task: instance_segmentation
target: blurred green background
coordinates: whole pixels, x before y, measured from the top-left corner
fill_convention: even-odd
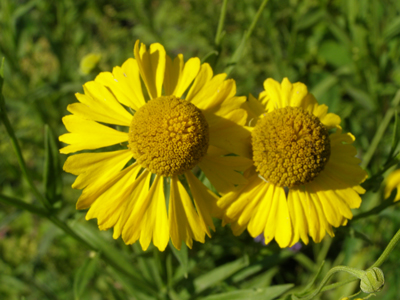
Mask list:
[[[162,254],[152,247],[144,254],[138,245],[126,246],[121,240],[113,241],[110,232],[98,232],[95,219],[87,223],[84,219],[85,212],[75,211],[75,203],[81,192],[70,188],[75,176],[64,173],[60,168],[67,156],[54,157],[54,178],[60,178],[49,192],[56,201],[57,215],[102,252],[95,253],[66,235],[47,220],[0,202],[0,299],[226,299],[273,299],[289,288],[289,283],[304,287],[315,274],[322,261],[326,260],[322,273],[339,264],[365,269],[373,263],[400,226],[400,211],[397,205],[365,218],[351,221],[349,226],[336,230],[336,238],[325,238],[321,244],[303,245],[299,252],[279,249],[275,243],[265,246],[255,241],[246,233],[234,238],[229,228],[222,228],[217,220],[217,232],[205,244],[195,243],[193,250],[177,252],[169,248]],[[0,58],[5,56],[5,81],[3,90],[9,117],[19,140],[32,177],[40,190],[44,191],[43,183],[45,148],[52,144],[45,140],[45,124],[56,137],[65,132],[61,119],[67,113],[66,106],[76,101],[73,93],[82,92],[82,84],[93,79],[99,71],[108,71],[133,56],[132,49],[137,38],[147,45],[156,41],[163,44],[171,57],[182,52],[186,59],[195,56],[202,58],[217,48],[214,42],[223,0],[89,1],[1,0],[0,5]],[[263,81],[268,77],[305,82],[320,103],[328,104],[330,111],[341,115],[344,130],[354,133],[360,159],[368,151],[372,140],[400,85],[400,1],[396,0],[302,0],[270,0],[260,18],[239,62],[229,76],[236,80],[238,95],[258,94],[263,88]],[[254,0],[239,1],[231,0],[228,4],[220,55],[214,69],[215,73],[223,72],[255,16],[261,2]],[[39,205],[24,181],[4,126],[0,126],[0,193]],[[391,122],[368,166],[368,171],[373,179],[364,184],[368,189],[361,207],[355,214],[369,210],[383,201],[381,184],[392,141],[395,122]],[[387,283],[376,299],[400,299],[400,254],[398,248],[382,266]],[[358,291],[357,281],[323,294],[319,299],[338,299]],[[80,71],[80,60],[89,53],[101,54],[101,58],[96,68],[86,75]],[[125,274],[110,266],[100,258],[109,254],[127,270]],[[138,284],[135,276],[139,276],[154,293],[147,291]],[[342,274],[334,280],[349,278]],[[240,294],[238,290],[250,292]]]

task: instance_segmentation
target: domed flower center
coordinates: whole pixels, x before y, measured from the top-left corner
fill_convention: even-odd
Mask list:
[[[183,174],[184,172],[193,168],[207,152],[209,141],[209,133],[208,124],[202,112],[195,106],[189,102],[178,98],[174,96],[165,96],[151,100],[137,111],[134,116],[131,123],[129,133],[129,147],[133,153],[133,156],[140,165],[153,173],[164,176],[171,176]]]
[[[278,186],[285,187],[292,187],[305,184],[314,180],[323,169],[329,159],[330,153],[330,142],[327,129],[317,117],[299,107],[284,107],[266,114],[266,116],[258,121],[252,133],[253,160],[257,171],[264,179]]]

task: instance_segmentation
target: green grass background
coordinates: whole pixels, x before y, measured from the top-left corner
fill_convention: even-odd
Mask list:
[[[235,238],[229,228],[222,228],[217,221],[217,232],[205,244],[195,243],[192,250],[177,253],[169,248],[162,254],[152,247],[143,253],[138,245],[126,246],[121,240],[113,241],[110,232],[98,232],[95,221],[84,221],[85,212],[75,211],[75,203],[81,192],[70,188],[75,176],[62,172],[61,166],[66,156],[53,157],[53,172],[55,180],[49,189],[43,186],[45,150],[51,143],[45,142],[45,124],[56,137],[66,132],[60,120],[67,113],[66,106],[76,101],[73,93],[82,91],[82,84],[93,79],[99,71],[108,71],[133,56],[132,49],[137,38],[147,44],[158,42],[163,44],[171,57],[182,52],[186,59],[195,56],[203,58],[216,48],[214,41],[222,4],[222,0],[96,1],[1,0],[0,5],[0,58],[5,56],[5,81],[3,90],[9,117],[18,137],[30,172],[39,189],[56,200],[56,214],[103,252],[97,253],[89,250],[62,232],[47,220],[7,205],[0,203],[0,299],[231,299],[272,299],[274,294],[270,287],[292,283],[302,288],[312,279],[324,259],[322,274],[339,264],[365,269],[373,263],[400,226],[400,212],[398,204],[366,218],[353,221],[346,227],[336,230],[336,238],[327,238],[320,244],[304,245],[299,253],[279,249],[275,243],[265,246],[255,242],[247,233]],[[392,0],[302,0],[270,0],[260,18],[239,62],[229,76],[236,80],[238,95],[258,94],[266,77],[281,81],[286,76],[292,81],[303,81],[319,101],[341,116],[344,130],[354,133],[359,157],[363,158],[396,93],[400,88],[400,1]],[[220,55],[214,69],[215,73],[223,72],[255,16],[261,1],[251,0],[241,1],[229,0]],[[0,193],[40,205],[21,176],[18,164],[4,127],[0,125]],[[360,210],[354,211],[355,215],[379,205],[383,200],[381,183],[386,173],[381,172],[391,150],[394,125],[393,120],[385,132],[368,166],[370,176],[376,175],[364,185],[368,188]],[[377,299],[400,299],[400,254],[398,246],[382,266],[387,282],[382,292],[377,294]],[[152,294],[135,284],[135,277],[125,275],[101,260],[103,255],[112,255],[131,272],[135,272],[156,292]],[[90,74],[84,75],[79,71],[80,60],[88,53],[101,53],[100,63]],[[356,292],[358,283],[354,282],[323,294],[319,299],[338,299]],[[269,291],[266,295],[254,296],[257,291]],[[238,290],[253,291],[248,294],[236,294]],[[348,278],[341,274],[333,280]]]

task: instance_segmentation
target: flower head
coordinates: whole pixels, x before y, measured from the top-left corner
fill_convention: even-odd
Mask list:
[[[327,112],[327,106],[318,104],[312,94],[308,93],[306,85],[299,83],[291,84],[286,77],[281,84],[272,79],[267,79],[264,83],[265,91],[261,93],[258,100],[250,95],[249,100],[243,105],[249,112],[249,123],[253,124],[251,137],[246,144],[252,152],[253,166],[246,170],[245,175],[248,179],[247,183],[226,194],[217,203],[225,211],[224,222],[232,223],[232,230],[236,235],[247,229],[253,237],[264,235],[265,243],[269,243],[274,238],[281,247],[293,246],[300,239],[307,244],[310,235],[315,242],[320,242],[327,232],[333,237],[333,227],[344,225],[352,218],[351,208],[359,208],[361,201],[360,195],[365,191],[359,184],[367,178],[366,172],[359,167],[359,159],[355,158],[356,150],[352,145],[355,137],[349,133],[343,134],[339,125],[341,120],[337,115]]]
[[[217,197],[191,171],[198,166],[221,193],[225,193],[246,181],[236,170],[246,170],[251,164],[251,160],[242,157],[226,155],[234,152],[243,156],[251,155],[243,142],[251,133],[241,125],[246,123],[247,112],[238,107],[245,102],[244,97],[235,97],[236,89],[234,80],[225,80],[226,74],[214,75],[208,64],[200,64],[199,58],[191,58],[185,63],[181,53],[172,61],[161,44],[152,44],[149,49],[137,40],[134,50],[134,59],[130,58],[120,67],[115,67],[112,72],[100,73],[95,80],[84,84],[84,94],[75,94],[80,103],[69,104],[68,109],[72,114],[62,118],[69,133],[60,136],[60,140],[68,144],[60,153],[69,153],[118,145],[120,149],[108,148],[101,152],[76,154],[68,157],[63,169],[78,176],[72,188],[84,189],[77,203],[77,209],[89,209],[85,219],[97,218],[99,229],[104,230],[114,227],[114,238],[122,237],[125,243],[130,244],[139,240],[143,249],[147,249],[151,241],[162,251],[167,245],[170,237],[174,246],[180,250],[182,241],[192,248],[193,240],[204,242],[206,233],[210,237],[210,228],[215,230],[212,217],[221,217],[221,210],[216,206]]]

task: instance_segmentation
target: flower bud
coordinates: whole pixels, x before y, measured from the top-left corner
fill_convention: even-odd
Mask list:
[[[382,270],[377,267],[373,267],[365,271],[365,273],[360,277],[361,281],[360,286],[361,290],[365,293],[371,293],[380,291],[383,286],[385,282],[384,277]]]

